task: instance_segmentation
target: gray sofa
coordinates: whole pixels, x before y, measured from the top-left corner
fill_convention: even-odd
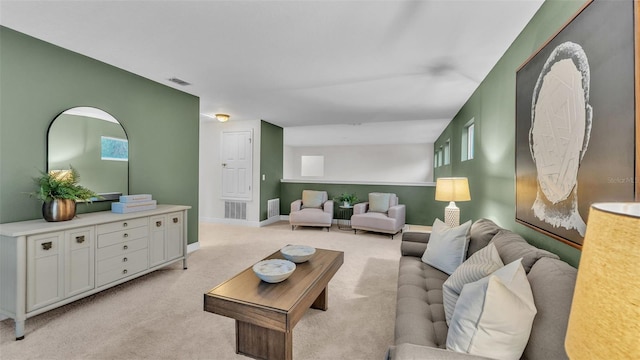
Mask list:
[[[498,226],[488,219],[480,219],[472,225],[467,257],[484,247],[490,242],[494,243],[502,260],[506,264],[523,257],[522,263],[531,287],[537,311],[529,340],[522,357],[527,360],[548,360],[567,359],[564,342],[575,282],[577,269],[560,260],[556,255],[528,244],[521,236]],[[483,359],[480,357],[446,350],[447,327],[443,304],[442,285],[447,280],[448,275],[422,262],[421,258],[429,240],[430,233],[404,232],[401,244],[401,256],[399,270],[395,329],[395,344],[389,348],[387,355],[388,360],[425,359]]]

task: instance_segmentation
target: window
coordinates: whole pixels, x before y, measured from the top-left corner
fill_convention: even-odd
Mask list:
[[[128,161],[128,140],[104,136],[101,136],[101,160],[122,161]]]
[[[443,163],[444,165],[448,165],[451,163],[450,158],[450,139],[447,139],[445,143],[443,149]]]
[[[471,119],[464,127],[462,134],[461,159],[463,161],[470,160],[474,158],[474,119]]]

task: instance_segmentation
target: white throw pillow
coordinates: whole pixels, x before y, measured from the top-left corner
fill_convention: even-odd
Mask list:
[[[534,303],[532,292],[524,270],[519,259],[498,270],[491,275],[475,282],[464,285],[453,314],[447,337],[447,349],[465,353],[499,359],[520,359],[529,339],[534,318],[537,312]]]
[[[460,226],[451,228],[437,218],[433,225],[432,229],[426,249],[422,257],[422,261],[427,264],[450,275],[454,272],[457,267],[461,265],[465,258],[469,239],[469,233],[472,222],[468,221]]]
[[[460,265],[443,284],[443,302],[446,321],[449,326],[454,310],[455,306],[464,285],[481,279],[491,274],[504,266],[499,254],[494,244],[491,243],[475,253]]]

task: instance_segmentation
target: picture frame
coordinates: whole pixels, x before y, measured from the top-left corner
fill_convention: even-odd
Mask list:
[[[596,202],[621,202],[638,201],[639,187],[638,162],[640,158],[640,150],[636,143],[639,137],[640,119],[638,108],[640,88],[638,58],[638,10],[634,1],[605,1],[593,0],[587,2],[566,24],[516,70],[516,131],[515,138],[516,222],[529,227],[579,249],[582,245],[590,206]]]

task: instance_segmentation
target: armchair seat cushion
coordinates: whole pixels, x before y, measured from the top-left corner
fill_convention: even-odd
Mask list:
[[[395,218],[388,217],[385,213],[373,212],[366,212],[368,213],[353,215],[351,218],[351,226],[354,228],[366,230],[387,232],[396,234],[404,225],[399,223]]]
[[[290,220],[291,224],[307,226],[325,226],[330,227],[332,222],[332,214],[324,211],[319,208],[305,208],[298,211],[290,213]]]

